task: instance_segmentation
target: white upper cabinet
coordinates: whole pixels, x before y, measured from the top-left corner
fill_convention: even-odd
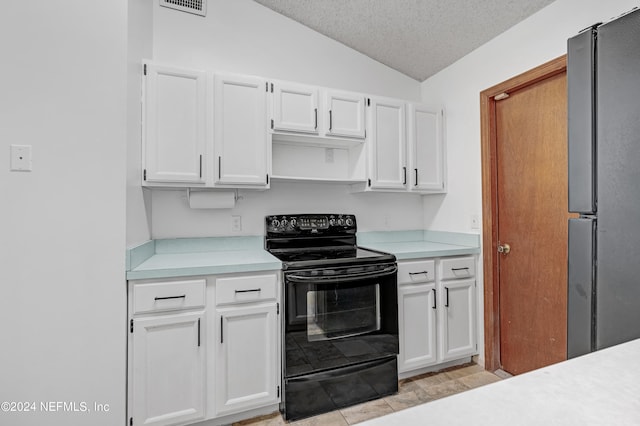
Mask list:
[[[175,183],[204,184],[204,177],[206,136],[206,77],[204,72],[161,66],[146,62],[143,88],[144,92],[143,101],[143,182],[148,183]]]
[[[408,137],[410,149],[411,169],[410,189],[414,191],[429,192],[445,192],[445,156],[443,138],[443,113],[441,109],[418,104],[408,104]]]
[[[309,86],[286,82],[275,81],[272,87],[273,93],[272,112],[273,116],[272,129],[276,131],[280,131],[299,132],[311,134],[318,134],[319,123],[318,106],[318,88],[314,86]]]
[[[265,79],[247,76],[224,74],[216,74],[214,78],[214,135],[215,166],[214,181],[216,185],[256,185],[268,186],[268,151],[267,100],[267,83]]]
[[[368,110],[368,121],[370,128],[369,136],[370,162],[370,189],[407,189],[407,168],[405,122],[405,103],[398,100],[382,98],[371,98]]]
[[[331,90],[327,89],[325,92],[325,110],[324,122],[325,134],[329,136],[349,137],[365,139],[365,96],[361,94]]]

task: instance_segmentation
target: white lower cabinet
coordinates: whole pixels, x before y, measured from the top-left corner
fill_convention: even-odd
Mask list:
[[[205,415],[206,378],[205,371],[205,343],[204,280],[134,284],[130,286],[129,353],[129,425],[171,425],[182,424],[203,419]],[[185,292],[182,286],[191,290]]]
[[[181,280],[138,280],[129,282],[128,300],[128,412],[127,425],[187,425],[204,420],[218,419],[225,423],[242,419],[244,412],[276,408],[280,400],[280,309],[279,272],[249,274],[228,274]]]
[[[398,371],[404,373],[467,357],[477,353],[475,306],[476,302],[475,285],[475,256],[400,261],[398,276],[400,353],[398,359]]]
[[[216,315],[217,321],[220,325],[220,338],[217,345],[216,370],[217,379],[215,388],[216,410],[218,414],[228,414],[278,402],[280,381],[277,375],[277,342],[276,329],[277,319],[275,302],[264,305],[218,309]]]
[[[216,328],[215,351],[215,383],[211,388],[215,395],[215,406],[216,416],[227,415],[278,403],[280,398],[280,377],[279,296],[278,275],[274,273],[220,276],[215,278],[215,299],[216,309],[214,323]]]
[[[399,373],[435,364],[437,361],[436,338],[435,283],[413,285],[403,285],[399,287],[399,310],[400,348],[398,363]]]

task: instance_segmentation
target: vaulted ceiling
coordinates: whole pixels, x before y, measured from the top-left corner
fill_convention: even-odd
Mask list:
[[[554,1],[550,0],[253,0],[263,5],[421,82]]]

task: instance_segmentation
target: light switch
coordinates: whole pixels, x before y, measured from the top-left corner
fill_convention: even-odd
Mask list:
[[[11,171],[32,171],[32,145],[16,145],[12,144],[10,147],[10,163]]]

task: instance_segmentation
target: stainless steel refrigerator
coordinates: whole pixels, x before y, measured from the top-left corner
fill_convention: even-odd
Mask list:
[[[569,220],[568,293],[568,357],[570,358],[640,337],[640,10],[635,10],[604,24],[597,24],[568,40],[567,76],[568,80],[569,211],[579,213],[581,217]]]

